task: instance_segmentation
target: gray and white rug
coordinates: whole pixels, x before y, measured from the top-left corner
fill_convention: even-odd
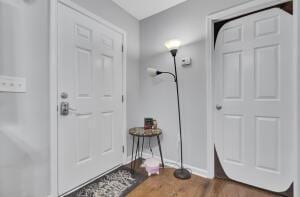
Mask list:
[[[131,191],[142,182],[147,178],[146,175],[135,172],[133,175],[130,170],[131,169],[129,169],[125,167],[120,167],[112,172],[100,178],[70,194],[65,197],[123,197]]]

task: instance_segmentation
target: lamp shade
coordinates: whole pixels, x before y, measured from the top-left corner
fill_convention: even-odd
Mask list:
[[[181,41],[177,39],[173,39],[171,40],[170,40],[166,42],[165,43],[166,48],[170,49],[169,50],[169,51],[174,50],[180,49],[179,48],[181,45]]]
[[[155,77],[159,74],[157,74],[158,70],[153,68],[147,68],[147,73],[148,71],[149,76],[154,77]]]

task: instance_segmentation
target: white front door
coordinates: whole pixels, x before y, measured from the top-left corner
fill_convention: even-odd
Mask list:
[[[217,38],[214,59],[216,82],[215,90],[216,104],[215,123],[215,145],[222,167],[229,178],[244,183],[276,192],[284,192],[293,183],[294,167],[295,108],[295,87],[296,81],[294,76],[292,40],[293,40],[292,16],[279,9],[271,9],[234,20],[224,25],[220,31]]]
[[[122,163],[123,129],[122,94],[123,58],[122,48],[123,38],[122,34],[115,31],[97,21],[86,16],[64,5],[59,3],[58,12],[58,78],[58,91],[59,109],[63,102],[69,104],[69,115],[63,115],[59,113],[58,120],[59,124],[58,133],[59,150],[58,148],[59,161],[58,165],[59,171],[59,193],[62,194],[98,176],[106,171],[115,167]]]

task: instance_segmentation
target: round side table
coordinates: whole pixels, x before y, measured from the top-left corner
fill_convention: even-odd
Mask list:
[[[142,142],[141,157],[143,152],[144,142],[145,137],[149,137],[148,138],[152,137],[156,137],[158,143],[161,160],[162,166],[164,169],[164,163],[163,159],[161,146],[160,139],[160,135],[162,134],[162,130],[158,128],[156,129],[144,129],[144,127],[137,127],[129,129],[129,134],[132,136],[133,140],[132,148],[131,163],[131,170],[133,171],[135,168],[135,164],[137,157],[137,153],[139,152],[140,148],[140,138],[142,138]],[[137,136],[137,142],[135,156],[134,158],[133,154],[134,156],[134,151],[135,139]]]

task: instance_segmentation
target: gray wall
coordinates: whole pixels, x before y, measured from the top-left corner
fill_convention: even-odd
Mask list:
[[[143,116],[151,116],[157,118],[159,125],[164,131],[163,141],[162,143],[164,156],[169,159],[175,161],[179,161],[178,142],[178,127],[175,86],[170,77],[164,76],[154,79],[147,77],[146,68],[150,66],[154,66],[162,70],[173,71],[172,60],[170,55],[164,47],[164,42],[169,39],[177,38],[182,41],[184,46],[179,50],[178,59],[188,56],[192,57],[193,61],[192,65],[188,67],[182,67],[178,62],[178,66],[182,114],[184,153],[184,163],[188,164],[199,169],[206,170],[207,168],[206,140],[207,136],[206,129],[206,80],[205,75],[206,71],[205,66],[205,18],[208,14],[242,3],[247,2],[247,0],[190,0],[186,2],[146,19],[142,20],[140,24],[141,28],[141,61],[140,74],[141,106],[143,106]]]
[[[0,93],[0,197],[44,197],[48,196],[50,187],[49,182],[49,99],[49,62],[49,49],[49,0],[18,0],[19,4],[18,9],[14,11],[13,7],[0,3],[0,75],[10,75],[23,77],[27,77],[27,94],[22,94]],[[139,22],[116,5],[110,0],[88,0],[84,1],[80,0],[75,1],[105,19],[127,31],[128,51],[127,61],[128,111],[128,126],[136,125],[135,120],[137,110],[135,110],[138,102],[139,77]]]
[[[126,31],[127,35],[127,128],[133,127],[140,124],[139,119],[140,115],[139,104],[139,88],[139,74],[140,42],[140,28],[139,21],[126,12],[121,8],[110,0],[84,0],[86,1],[78,0],[74,0],[72,1],[78,4],[113,24],[121,28]],[[128,154],[130,153],[130,149],[131,145],[129,135],[128,138]]]
[[[0,3],[0,75],[18,76],[27,78],[27,93],[23,94],[9,93],[0,93],[0,197],[44,197],[48,195],[49,191],[49,120],[48,114],[49,110],[49,98],[48,46],[48,0],[39,0],[37,1],[14,1],[20,3],[15,6],[11,6]]]

